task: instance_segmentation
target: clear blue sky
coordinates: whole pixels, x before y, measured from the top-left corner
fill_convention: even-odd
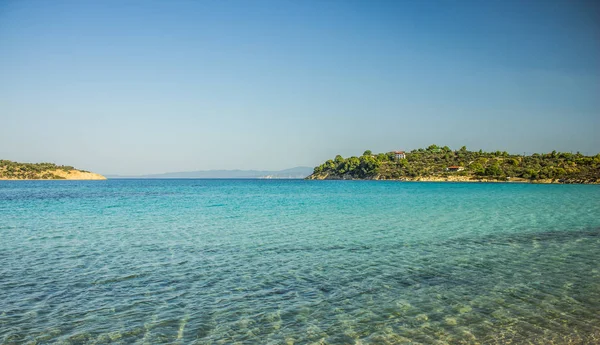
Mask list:
[[[108,174],[134,174],[213,169],[281,169],[301,165],[313,166],[337,154],[358,155],[368,148],[376,152],[423,147],[432,144],[514,152],[579,151],[593,155],[600,150],[600,3],[596,1],[245,1],[49,1],[7,0],[0,3],[0,158],[31,162],[50,161]]]

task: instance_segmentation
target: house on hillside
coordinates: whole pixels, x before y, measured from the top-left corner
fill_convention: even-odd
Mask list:
[[[401,159],[405,159],[406,157],[405,151],[393,151],[394,154],[396,159],[398,160]]]
[[[464,170],[464,167],[458,166],[448,166],[446,169],[446,171],[452,172],[456,172]]]

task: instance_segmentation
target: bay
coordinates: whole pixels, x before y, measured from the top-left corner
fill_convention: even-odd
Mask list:
[[[600,185],[550,185],[495,183],[406,183],[391,181],[220,180],[110,180],[104,181],[0,181],[0,344],[351,344],[414,344],[595,343],[600,340]]]

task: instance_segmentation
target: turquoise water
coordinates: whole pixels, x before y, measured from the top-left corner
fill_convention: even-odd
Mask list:
[[[371,181],[179,180],[112,180],[104,181],[0,181],[0,343],[5,344],[501,344],[600,343],[600,186],[568,185],[413,183]]]

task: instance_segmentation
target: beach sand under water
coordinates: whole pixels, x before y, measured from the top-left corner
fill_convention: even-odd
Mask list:
[[[376,181],[228,180],[111,180],[103,181],[0,181],[0,344],[510,344],[600,344],[600,185],[557,185],[442,183],[409,183]]]

